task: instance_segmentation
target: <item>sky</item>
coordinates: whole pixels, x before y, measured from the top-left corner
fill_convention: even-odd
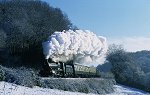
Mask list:
[[[107,38],[109,44],[115,43],[116,44],[122,44],[128,52],[129,51],[150,50],[150,44],[149,46],[148,43],[146,43],[150,41],[150,0],[43,0],[50,4],[50,6],[56,7],[61,9],[68,17],[74,25],[76,25],[79,29],[88,30],[89,30],[99,35],[103,36]]]

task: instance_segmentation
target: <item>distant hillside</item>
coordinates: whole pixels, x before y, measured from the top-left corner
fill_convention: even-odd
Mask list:
[[[98,64],[97,69],[101,72],[111,72],[112,64],[109,62],[105,62],[105,64],[99,65]]]
[[[150,51],[145,51],[147,50],[143,51],[139,51],[135,53],[131,53],[132,56],[136,62],[136,64],[140,66],[142,70],[146,73],[150,73]]]

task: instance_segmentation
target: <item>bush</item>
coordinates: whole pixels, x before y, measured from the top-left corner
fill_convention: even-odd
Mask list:
[[[5,73],[3,69],[2,70],[2,66],[0,66],[0,81],[3,81],[5,78],[5,74],[4,76]]]
[[[90,93],[103,94],[110,93],[114,91],[113,88],[114,83],[115,85],[115,80],[111,79],[98,79],[100,78],[95,79],[93,78],[87,79],[81,78],[83,79],[78,78],[80,79],[70,79],[72,78],[66,79],[58,79],[60,78],[56,79],[50,78],[48,79],[40,79],[41,87],[51,88],[52,89],[56,89],[68,91],[81,92],[86,93]]]
[[[38,78],[34,71],[31,69],[26,68],[22,67],[21,68],[13,69],[8,68],[4,68],[5,74],[5,80],[4,81],[17,84],[19,85],[31,87],[38,85],[39,85]]]
[[[112,79],[114,79],[114,74],[111,72],[102,72],[100,73],[101,77],[101,78]]]
[[[136,60],[131,56],[133,54],[130,54],[123,49],[119,47],[119,48],[116,46],[112,48],[111,49],[108,55],[107,54],[107,59],[112,65],[112,73],[114,74],[116,82],[118,82],[118,83],[134,87],[140,89],[147,91],[150,91],[150,84],[149,86],[150,80],[148,80],[148,78],[147,74],[144,73],[141,68],[138,64]]]
[[[6,40],[7,36],[5,32],[1,29],[0,30],[0,48],[3,48],[1,49],[5,48],[6,44]]]

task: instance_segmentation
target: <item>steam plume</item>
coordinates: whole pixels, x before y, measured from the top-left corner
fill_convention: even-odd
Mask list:
[[[62,62],[66,62],[70,60],[74,60],[75,63],[78,63],[86,65],[92,65],[89,63],[99,63],[103,60],[104,62],[104,56],[107,51],[107,47],[106,38],[101,36],[96,36],[96,34],[87,30],[83,31],[84,30],[75,30],[77,31],[67,30],[69,31],[55,32],[49,37],[47,41],[42,43],[43,48],[43,52],[45,56],[46,59],[50,58],[54,61],[56,62],[60,61]]]

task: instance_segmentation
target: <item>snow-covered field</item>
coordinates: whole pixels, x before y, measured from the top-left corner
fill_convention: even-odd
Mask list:
[[[31,88],[26,87],[17,85],[15,84],[4,82],[0,82],[0,95],[97,95],[95,94],[90,94],[92,93],[86,94],[77,92],[61,91],[63,90],[50,89],[37,87]],[[115,88],[115,92],[111,94],[107,94],[110,95],[150,95],[150,93],[147,93],[142,91],[127,87],[119,85],[115,85],[114,88]]]

